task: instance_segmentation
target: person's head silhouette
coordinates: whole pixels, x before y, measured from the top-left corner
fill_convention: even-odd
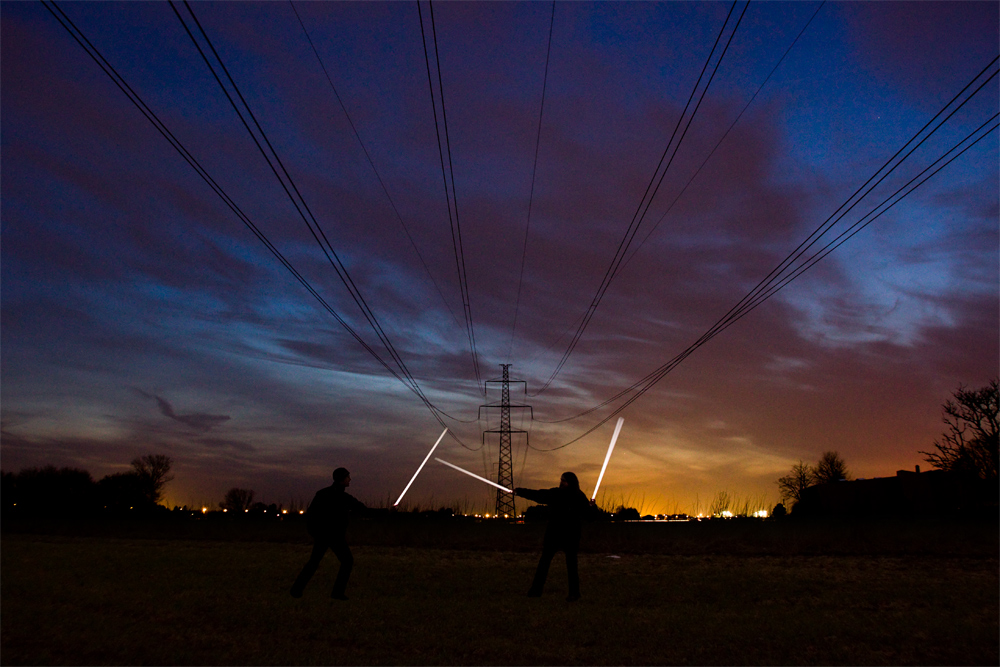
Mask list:
[[[560,488],[567,487],[577,491],[581,490],[580,489],[579,481],[574,472],[565,472],[561,475],[560,482]]]
[[[345,487],[349,486],[351,479],[349,471],[346,468],[340,467],[333,471],[332,477],[335,484]]]

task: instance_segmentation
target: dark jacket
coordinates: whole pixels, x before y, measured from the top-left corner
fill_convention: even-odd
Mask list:
[[[590,503],[583,491],[566,487],[557,487],[548,489],[534,490],[523,488],[515,488],[515,495],[549,506],[549,521],[546,528],[545,539],[546,544],[563,548],[578,549],[583,521],[590,515]]]
[[[345,487],[338,484],[334,484],[319,490],[315,495],[306,512],[307,530],[312,537],[319,539],[344,539],[351,511],[363,511],[367,509],[365,505],[346,492]]]

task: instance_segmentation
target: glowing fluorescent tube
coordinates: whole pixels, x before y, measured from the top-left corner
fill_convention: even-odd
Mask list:
[[[592,496],[592,500],[596,499],[597,492],[602,480],[607,466],[624,421],[624,418],[619,417],[605,458],[602,467],[599,477]]]
[[[509,493],[513,493],[513,491],[499,484],[461,468],[455,465],[435,457],[435,460],[456,470],[502,490]]]
[[[447,432],[447,428],[446,427],[412,477],[395,503],[394,506],[398,506],[403,497],[414,481],[432,454]]]

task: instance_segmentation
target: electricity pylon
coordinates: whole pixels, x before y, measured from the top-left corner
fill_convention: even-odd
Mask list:
[[[485,381],[487,386],[492,383],[501,383],[501,403],[489,403],[480,406],[480,417],[483,408],[492,409],[499,408],[501,416],[499,429],[485,430],[483,434],[483,442],[485,446],[486,433],[498,433],[500,437],[500,444],[497,483],[507,488],[514,489],[512,466],[512,433],[525,433],[527,439],[527,431],[511,428],[510,412],[512,408],[532,410],[531,406],[522,404],[511,405],[510,400],[510,393],[509,386],[511,382],[524,384],[526,393],[526,382],[519,380],[510,380],[509,375],[510,364],[501,364],[502,371],[502,379]],[[497,489],[495,516],[516,517],[515,506],[513,495]]]

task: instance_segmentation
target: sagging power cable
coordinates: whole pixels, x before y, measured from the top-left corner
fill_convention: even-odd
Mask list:
[[[623,263],[620,270],[624,270],[649,239],[708,163],[742,117],[755,100],[776,71],[805,32],[827,1],[822,0],[800,31],[773,67],[760,85],[703,161],[684,186],[648,231],[641,241]]]
[[[707,70],[715,55],[738,1],[734,1],[698,77],[644,193],[609,266],[577,330],[551,375],[533,396],[541,395],[551,384],[559,374],[582,337],[614,278],[618,275],[630,245],[646,216],[654,198],[660,188],[686,134],[714,78],[746,12],[750,2],[746,3],[707,80],[689,116],[688,111],[698,92]]]
[[[996,124],[991,125],[1000,115],[995,114],[909,180],[858,220],[803,261],[802,256],[839,221],[890,174],[974,96],[996,77],[998,72],[994,71],[973,90],[965,99],[949,112],[948,108],[997,63],[999,57],[994,59],[913,136],[830,216],[752,290],[693,343],[672,359],[616,395],[596,406],[566,419],[553,421],[567,421],[578,418],[607,406],[628,394],[634,392],[624,403],[590,429],[571,441],[552,449],[560,449],[576,442],[592,432],[618,414],[641,396],[697,349],[753,310],[889,210],[997,128]],[[935,121],[948,112],[929,132],[923,134]],[[905,151],[905,155],[897,159]]]
[[[296,210],[339,278],[400,371],[423,401],[434,410],[450,418],[455,419],[431,404],[408,368],[326,235],[287,168],[263,129],[188,1],[184,0],[184,5],[240,103],[238,104],[224,83],[212,62],[172,0],[169,1],[171,7],[242,123]],[[449,429],[453,439],[458,440],[457,436]],[[247,118],[254,124],[252,128]]]
[[[441,118],[439,123],[437,103],[422,9],[419,0],[417,4],[421,35],[432,105],[439,156],[451,232],[458,279],[461,293],[472,360],[477,386],[483,386],[476,343],[470,296],[461,232],[459,211],[454,174],[454,170],[447,119],[441,66],[432,1],[428,2],[437,78],[437,95],[440,99]],[[445,136],[442,143],[442,128]],[[444,161],[447,152],[447,167]]]
[[[444,425],[440,415],[447,415],[431,403],[417,386],[401,375],[382,358],[319,293],[311,284],[277,248],[253,221],[226,192],[185,146],[129,84],[118,71],[55,2],[42,0],[43,5],[129,100],[224,203],[321,306],[327,312],[380,364],[394,377],[417,395],[440,424]]]
[[[333,81],[328,69],[321,56],[293,1],[288,1],[317,60],[333,93],[335,98],[343,113],[361,149],[397,219],[426,273],[430,279],[443,303],[451,314],[456,324],[460,324],[457,317],[429,268],[394,201],[382,176],[377,168],[371,155],[352,119],[342,98]]]
[[[555,0],[553,0],[551,13],[543,81],[535,148],[527,212],[527,216],[515,305],[515,309],[510,339],[507,352],[507,360],[510,361],[517,325],[522,288],[526,256],[530,229],[538,160],[547,85],[554,23],[555,5]]]

